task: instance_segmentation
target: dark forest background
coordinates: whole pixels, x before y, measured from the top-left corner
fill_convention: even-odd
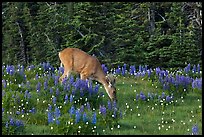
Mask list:
[[[59,66],[58,52],[67,47],[77,47],[92,55],[97,56],[101,62],[107,65],[115,66],[124,64],[147,65],[153,67],[161,66],[162,67],[185,67],[186,63],[197,64],[202,64],[201,58],[202,54],[202,2],[143,2],[139,3],[133,2],[2,2],[2,62],[6,64],[21,64],[25,65],[45,62],[49,62],[53,65]]]

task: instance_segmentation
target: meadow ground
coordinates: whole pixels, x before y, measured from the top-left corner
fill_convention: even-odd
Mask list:
[[[198,134],[202,134],[202,90],[190,90],[186,95],[182,95],[174,98],[174,99],[167,103],[165,98],[158,100],[158,95],[162,96],[162,94],[168,94],[168,92],[164,91],[158,83],[154,83],[146,77],[134,77],[129,75],[125,76],[118,75],[116,79],[117,95],[118,100],[117,105],[118,109],[121,111],[122,115],[114,126],[103,128],[99,134],[124,135],[187,135],[191,134],[196,126],[196,131]],[[13,116],[24,121],[24,129],[13,134],[40,135],[43,134],[55,134],[51,130],[50,126],[47,122],[47,118],[42,118],[48,115],[46,114],[37,113],[38,112],[46,112],[42,110],[43,111],[38,111],[33,115],[29,113],[27,113],[28,116],[24,113]],[[9,91],[5,88],[2,98],[3,98],[2,105],[5,110],[7,107],[7,112],[2,110],[2,117],[5,116],[15,109],[19,105],[11,105],[13,101],[9,102],[9,98],[7,94]],[[104,88],[100,86],[99,91],[105,93],[102,99],[105,103],[109,100],[107,95],[104,90]],[[137,95],[141,95],[141,93],[145,94],[147,98],[151,94],[155,97],[142,100],[143,99],[137,99]],[[35,89],[37,82],[34,80],[30,80],[30,89]],[[6,128],[3,128],[3,134],[12,134],[12,132],[8,133],[8,129],[6,133]],[[14,86],[16,84],[9,84],[16,89],[15,93],[17,96],[18,88]],[[43,109],[43,104],[37,106],[35,105],[38,110]],[[38,96],[39,100],[44,100],[47,98],[42,96]],[[6,126],[5,119],[2,123],[2,127]],[[29,76],[27,71],[27,79],[32,78],[32,76]],[[36,98],[37,95],[33,93],[33,98]],[[59,132],[56,134],[65,134]],[[32,100],[28,103],[32,104]],[[64,99],[64,96],[59,97]],[[2,80],[2,86],[4,87]],[[7,83],[7,89],[9,86]],[[32,93],[37,91],[31,91]],[[48,85],[49,88],[49,82]]]

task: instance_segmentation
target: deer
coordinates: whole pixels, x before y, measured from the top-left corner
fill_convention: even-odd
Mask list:
[[[78,48],[70,48],[68,47],[59,52],[59,58],[61,62],[60,64],[64,66],[64,71],[63,75],[59,78],[59,80],[62,84],[62,82],[65,77],[69,78],[70,74],[74,72],[75,73],[80,74],[80,79],[85,80],[91,79],[97,81],[102,84],[109,97],[111,101],[117,101],[116,96],[115,79],[113,75],[112,74],[106,75],[102,68],[101,64],[98,59],[94,56],[92,56],[82,50]]]

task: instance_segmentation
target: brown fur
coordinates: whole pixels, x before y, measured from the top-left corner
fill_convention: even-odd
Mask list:
[[[85,52],[79,49],[75,48],[67,48],[60,52],[59,53],[59,57],[61,61],[61,62],[64,66],[64,73],[60,78],[59,80],[61,81],[67,76],[68,78],[71,72],[79,73],[82,80],[84,80],[90,78],[91,78],[103,84],[104,87],[106,91],[111,99],[116,98],[116,96],[115,87],[109,85],[109,81],[111,83],[113,83],[110,78],[106,78],[106,76],[101,66],[101,64],[97,58],[88,54]]]

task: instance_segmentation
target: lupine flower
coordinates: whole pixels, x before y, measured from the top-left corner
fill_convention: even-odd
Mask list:
[[[19,115],[20,113],[20,111],[16,111],[16,114]]]
[[[75,109],[73,105],[72,106],[69,111],[70,115],[70,117],[75,114]]]
[[[72,85],[74,82],[74,78],[71,74],[69,81],[70,84]]]
[[[16,123],[15,125],[18,127],[23,126],[24,126],[23,122],[20,120],[16,120],[15,124]]]
[[[117,108],[117,103],[114,99],[112,106],[113,109]]]
[[[106,75],[108,71],[108,68],[104,65],[106,64],[103,64],[101,65],[103,70],[105,73]]]
[[[5,127],[8,128],[9,126],[9,124],[7,120]]]
[[[199,134],[198,131],[198,127],[199,126],[195,125],[192,127],[192,135],[198,135]]]
[[[200,73],[200,65],[198,63],[197,67],[197,71],[199,75]]]
[[[59,80],[59,76],[54,76],[54,85],[56,86],[57,85]]]
[[[195,88],[202,89],[202,77],[198,79],[197,77],[194,81],[193,79],[192,86],[193,90]]]
[[[92,124],[96,124],[97,120],[96,116],[96,112],[95,111],[92,117]]]
[[[170,102],[171,101],[171,97],[167,95],[166,98],[166,102]]]
[[[60,109],[57,107],[55,107],[55,112],[54,113],[56,118],[59,118],[61,114],[60,113]]]
[[[37,92],[41,91],[40,90],[41,84],[39,81],[36,87]]]
[[[108,100],[108,109],[111,110],[112,108],[110,100]]]
[[[44,90],[47,90],[48,86],[48,83],[46,79],[44,82]]]
[[[70,98],[70,103],[74,102],[73,101],[73,97],[71,93]]]
[[[28,90],[26,90],[24,94],[24,98],[27,98],[28,94]]]
[[[49,110],[48,112],[48,124],[51,123],[53,123],[53,119],[54,119],[52,114]]]
[[[57,97],[60,93],[58,87],[56,90],[56,95]]]
[[[28,111],[31,113],[35,113],[35,108],[34,107]],[[51,111],[51,110],[50,109],[50,111]]]
[[[52,107],[49,103],[48,105],[48,111],[51,111],[52,109]]]
[[[86,112],[84,112],[83,115],[83,122],[87,122],[88,120]]]
[[[57,118],[56,120],[56,124],[59,125],[60,123],[60,122]]]
[[[27,89],[31,88],[30,87],[30,82],[28,81],[27,80],[26,85]]]
[[[13,118],[10,118],[10,125],[13,126],[15,125]]]
[[[100,85],[98,83],[95,87],[94,92],[96,95],[98,93]]]
[[[63,67],[59,67],[59,71],[60,73],[64,73],[64,68]]]
[[[82,113],[84,110],[84,105],[81,105],[80,109],[80,113]]]
[[[162,92],[161,98],[163,99],[165,96],[165,92]]]
[[[148,98],[153,99],[153,98],[151,94],[151,93],[148,92]]]
[[[77,124],[80,120],[81,115],[79,110],[76,110],[75,117],[75,121]]]
[[[87,108],[90,112],[91,107],[90,109],[90,105],[88,101],[87,103],[86,106],[87,104]]]
[[[38,80],[39,76],[38,77],[38,72],[35,77],[36,80]]]
[[[65,97],[65,101],[67,104],[68,99],[68,95],[66,93]]]
[[[134,75],[136,73],[136,69],[134,65],[130,66],[130,73],[129,71],[130,75]]]
[[[57,101],[56,97],[53,97],[52,101],[54,105],[55,103],[56,105],[56,99]]]
[[[50,94],[54,93],[53,92],[53,90],[51,86],[50,88]]]
[[[196,66],[194,64],[192,71],[194,73],[196,73]]]
[[[104,116],[106,115],[106,107],[104,106],[100,106],[99,109],[100,113]]]
[[[122,76],[125,76],[125,70],[126,72],[125,68],[122,67]]]
[[[3,78],[2,83],[4,88],[6,88],[7,85],[5,80]]]
[[[151,70],[147,70],[148,76],[150,79],[151,71]]]
[[[140,97],[143,101],[147,99],[146,98],[145,94],[141,91],[140,93]]]
[[[120,75],[119,74],[121,73],[120,69],[121,70],[120,66],[118,66],[118,68],[116,70],[116,74]]]
[[[21,112],[23,115],[25,113],[23,109],[22,108]]]

